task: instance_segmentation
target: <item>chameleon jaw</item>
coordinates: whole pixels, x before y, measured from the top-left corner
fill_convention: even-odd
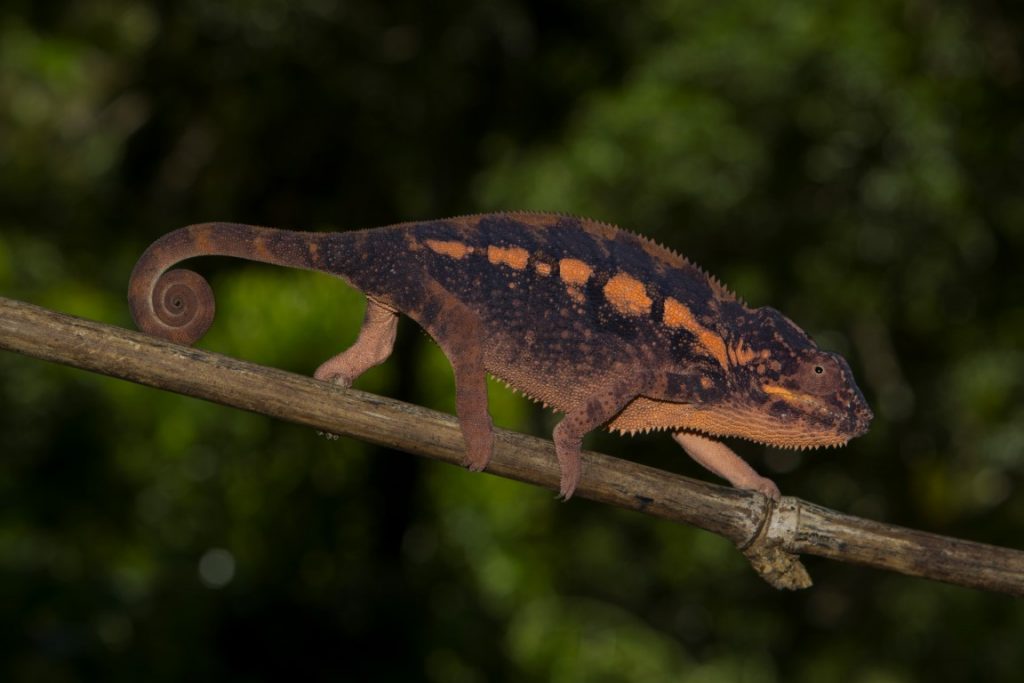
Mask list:
[[[685,431],[708,435],[716,438],[735,437],[772,447],[797,450],[838,447],[844,445],[858,433],[844,431],[836,427],[826,428],[803,416],[782,420],[763,411],[741,406],[716,406],[710,407],[687,403],[674,403],[639,397],[632,402],[607,425],[608,430],[629,434],[668,430],[674,432]],[[823,402],[816,402],[812,405],[823,408]]]
[[[728,431],[685,427],[677,430],[678,431],[700,434],[720,439],[725,438],[737,438],[764,446],[793,451],[806,451],[824,449],[840,448],[848,444],[851,437],[842,437],[838,436],[834,438],[803,441],[787,440],[782,439],[776,440],[760,437],[755,437]]]

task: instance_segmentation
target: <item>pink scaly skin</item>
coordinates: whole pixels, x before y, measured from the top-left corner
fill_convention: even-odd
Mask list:
[[[758,491],[776,501],[780,499],[781,493],[777,485],[771,480],[761,476],[744,460],[725,444],[721,442],[696,433],[678,432],[672,436],[694,460],[715,474],[730,482],[734,487]]]

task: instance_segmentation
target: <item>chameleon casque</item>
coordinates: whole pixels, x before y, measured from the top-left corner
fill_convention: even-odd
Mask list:
[[[570,499],[581,478],[581,438],[602,425],[620,432],[667,430],[695,460],[737,487],[756,490],[777,499],[780,491],[717,438],[738,437],[786,449],[838,446],[866,431],[873,417],[843,357],[820,349],[799,327],[773,308],[752,309],[687,259],[643,237],[600,222],[557,214],[535,213],[495,213],[407,223],[353,232],[299,232],[228,223],[197,224],[169,233],[152,244],[139,259],[130,278],[129,299],[132,316],[141,330],[185,345],[199,340],[214,319],[214,298],[207,282],[193,271],[167,269],[183,259],[208,255],[224,255],[336,275],[367,295],[367,312],[356,343],[315,370],[315,378],[348,386],[364,371],[384,361],[392,352],[399,312],[413,318],[438,343],[454,369],[457,413],[471,470],[484,470],[493,451],[492,425],[487,406],[486,372],[565,415],[552,432],[561,473],[560,497]]]

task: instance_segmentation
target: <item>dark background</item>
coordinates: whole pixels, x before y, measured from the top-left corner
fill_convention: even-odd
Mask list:
[[[843,450],[795,454],[736,444],[782,491],[849,513],[1020,549],[1024,532],[1024,191],[1024,47],[1019,3],[856,0],[709,3],[703,0],[346,2],[328,0],[9,2],[0,7],[0,293],[66,312],[128,326],[125,287],[134,260],[155,237],[186,223],[223,219],[304,229],[348,229],[499,208],[557,210],[608,220],[655,237],[707,267],[752,304],[779,307],[826,347],[846,354],[877,416],[870,433]],[[808,557],[813,590],[776,593],[720,537],[579,500],[560,505],[550,492],[342,440],[328,443],[308,429],[4,353],[0,359],[0,677],[11,681],[344,679],[460,681],[803,681],[1018,680],[1024,665],[1024,602]],[[218,295],[218,320],[200,347],[307,374],[355,338],[362,298],[328,277],[210,258],[200,264]],[[451,369],[430,341],[406,320],[394,358],[359,381],[361,388],[452,411]],[[600,434],[589,447],[705,478],[665,435],[629,439]],[[556,419],[495,385],[490,402],[498,425],[547,436]]]

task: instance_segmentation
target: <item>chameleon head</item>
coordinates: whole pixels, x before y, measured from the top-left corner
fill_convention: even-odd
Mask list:
[[[873,415],[856,383],[845,359],[838,354],[821,350],[803,331],[782,314],[772,308],[760,308],[747,315],[738,327],[738,339],[731,347],[730,357],[732,361],[730,406],[721,406],[709,427],[720,434],[741,437],[779,447],[801,448],[842,445],[867,431]]]
[[[779,312],[771,308],[747,309],[737,302],[728,333],[722,338],[703,327],[702,347],[714,349],[698,362],[699,374],[681,374],[695,367],[693,358],[687,355],[679,363],[679,374],[665,376],[666,389],[658,399],[641,396],[631,403],[607,425],[615,431],[630,432],[657,429],[698,432],[718,437],[737,437],[782,448],[810,448],[842,445],[867,431],[873,416],[844,359],[837,354],[820,350],[804,332]]]

